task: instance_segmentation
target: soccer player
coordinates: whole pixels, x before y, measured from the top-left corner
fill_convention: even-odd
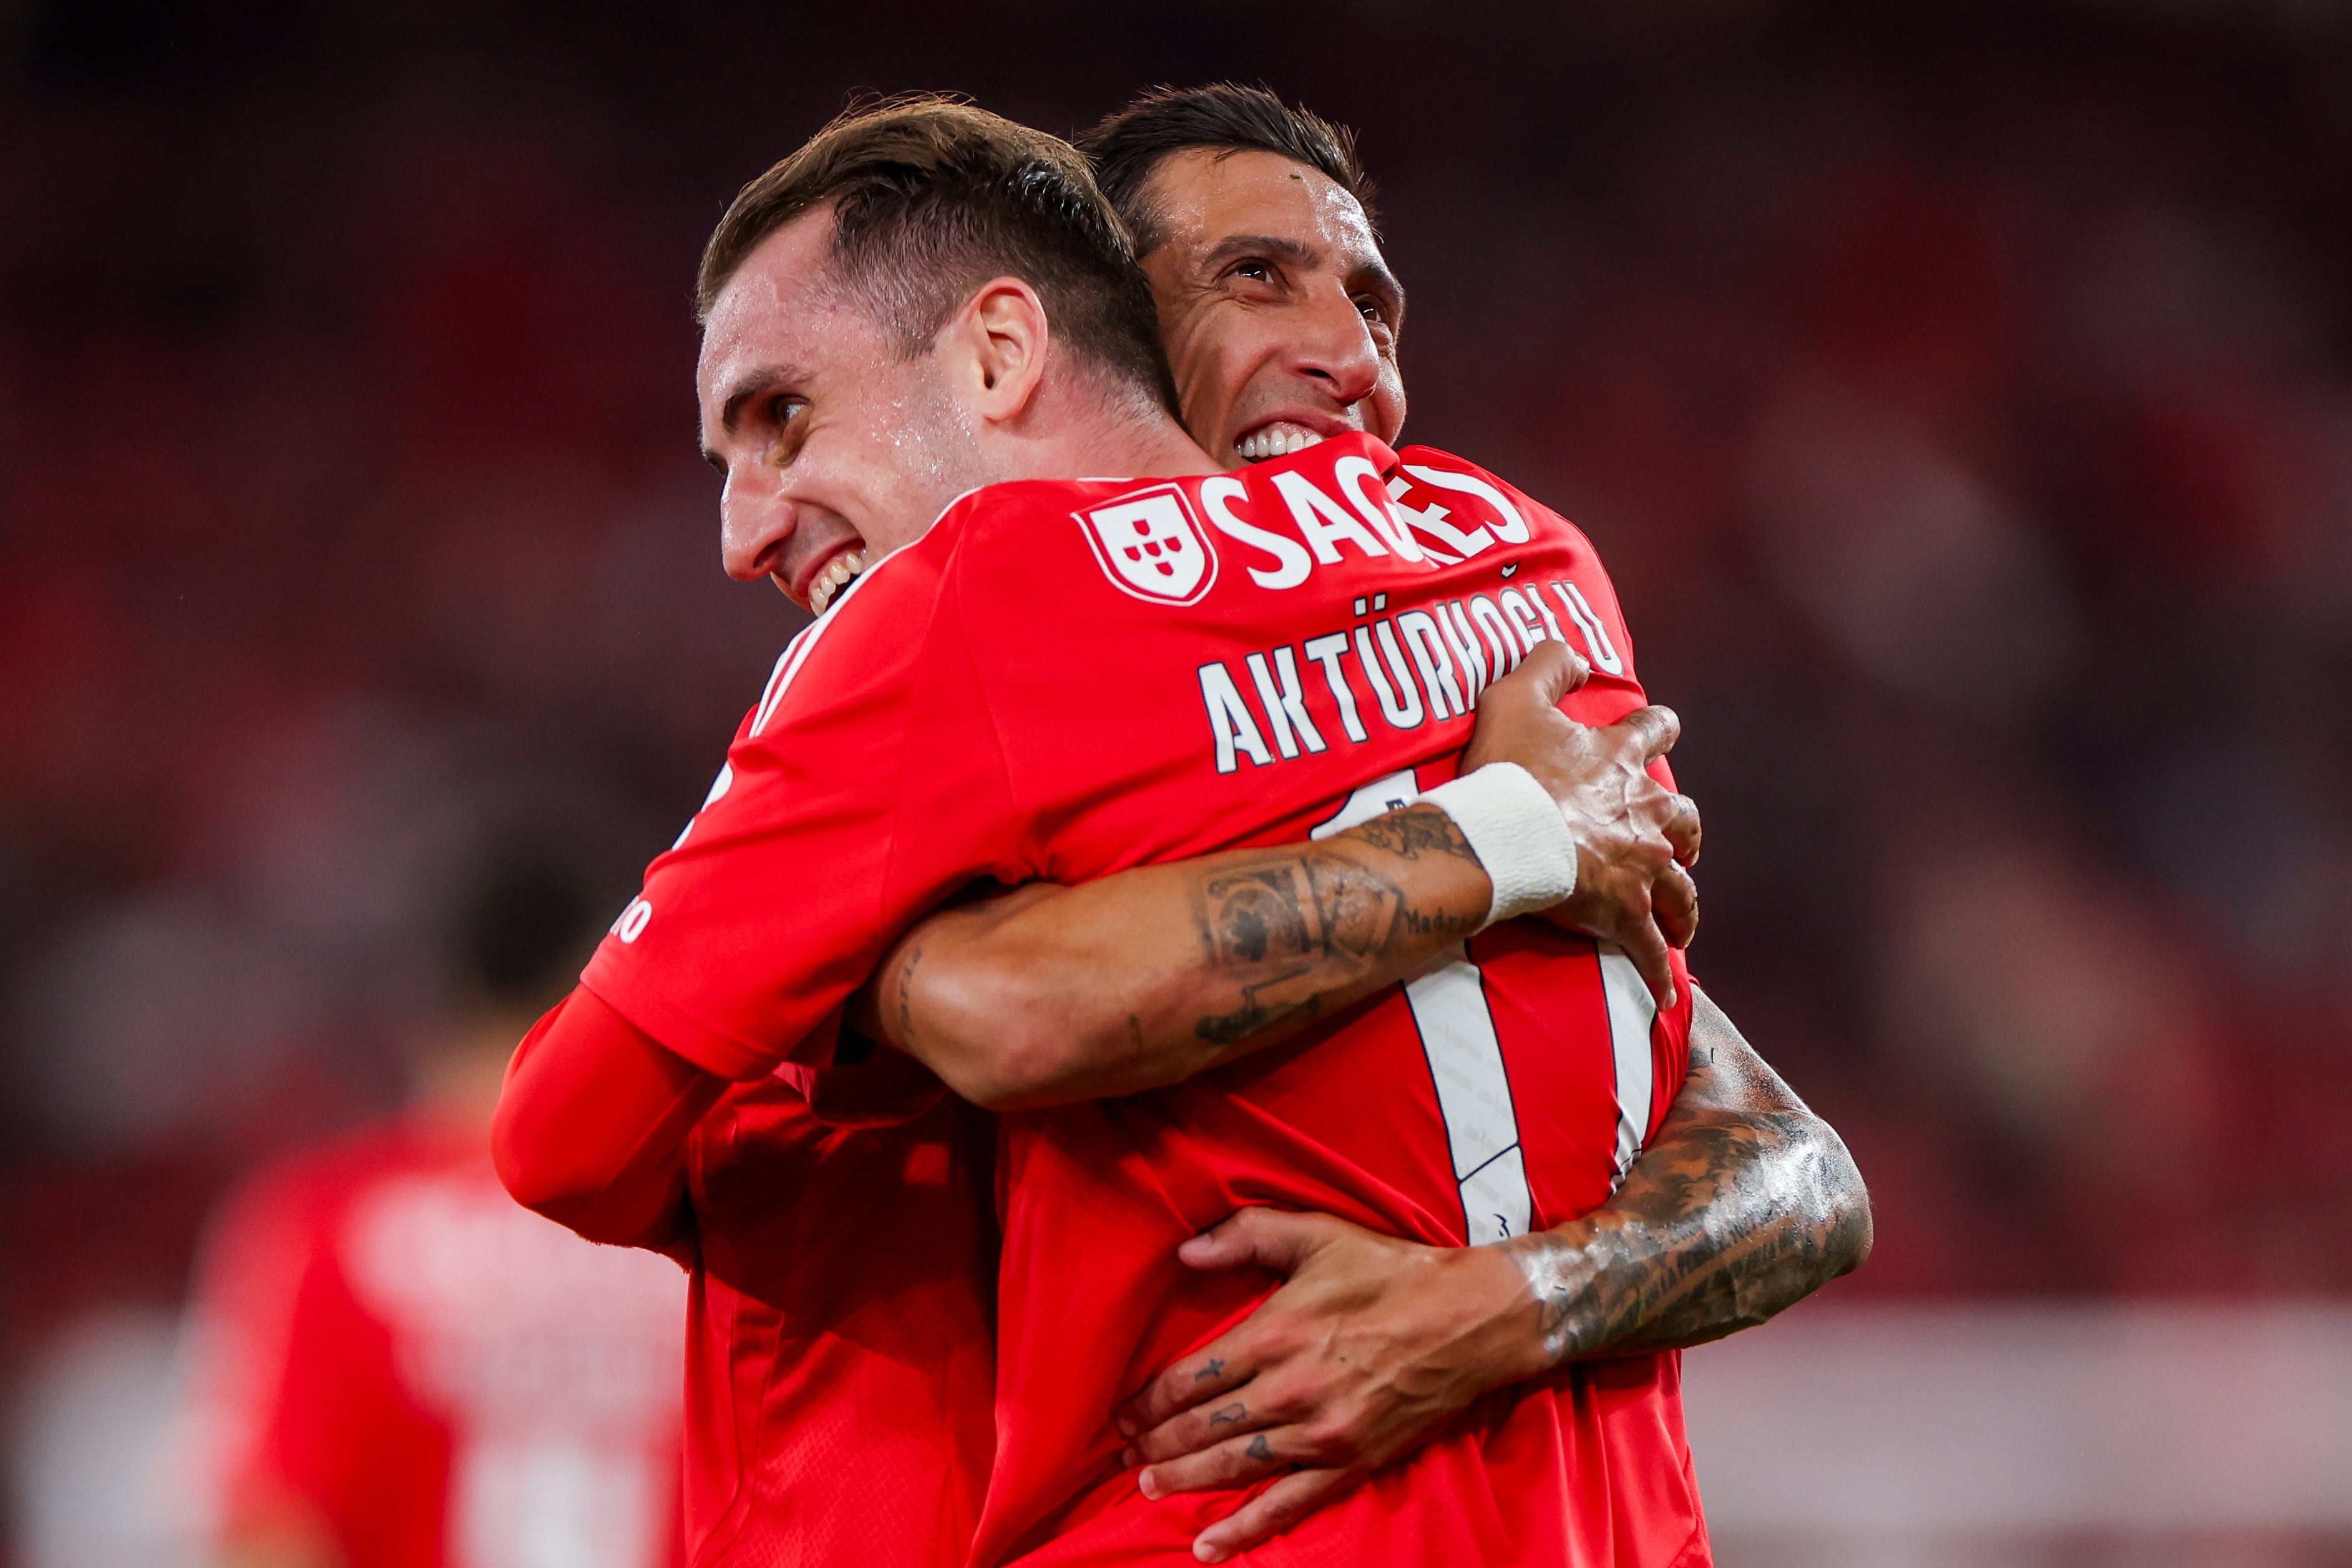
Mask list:
[[[1250,1455],[1257,1423],[1291,1418],[1270,1435],[1289,1454],[1309,1445],[1318,1458],[1202,1534],[1204,1553],[1235,1551],[1286,1523],[1421,1437],[1471,1398],[1559,1361],[1685,1347],[1762,1321],[1860,1261],[1870,1241],[1867,1197],[1840,1140],[1795,1098],[1702,991],[1693,1022],[1694,1062],[1667,1121],[1608,1205],[1522,1244],[1551,1283],[1540,1316],[1525,1312],[1526,1280],[1470,1256],[1367,1234],[1330,1218],[1249,1208],[1184,1251],[1199,1266],[1274,1266],[1298,1278],[1240,1328],[1168,1369],[1124,1413],[1145,1489],[1158,1493],[1255,1479],[1281,1467]],[[1394,440],[1405,412],[1397,353],[1404,292],[1382,259],[1365,204],[1367,183],[1348,133],[1257,89],[1222,85],[1149,94],[1096,128],[1082,143],[1138,242],[1192,431],[1227,465],[1260,460],[1351,428]],[[1074,1052],[1132,1030],[1129,988],[1118,983],[1135,933],[1102,905],[1115,880],[1081,890],[1034,889],[925,923],[901,946],[925,954],[900,1001],[878,1019],[910,1016],[979,1052],[1012,1021],[1040,1020]],[[1207,1418],[1244,1380],[1253,1380],[1250,1422]]]
[[[739,1079],[835,1050],[841,1009],[899,931],[975,880],[1083,882],[1140,864],[1281,845],[1389,818],[1348,852],[1236,856],[1210,890],[1210,921],[1258,989],[1279,996],[1299,954],[1364,950],[1400,929],[1430,936],[1443,958],[1420,978],[1309,1022],[1301,1044],[1247,1061],[1214,1030],[1173,1087],[1007,1118],[997,1455],[974,1557],[1050,1542],[1055,1557],[1189,1558],[1212,1500],[1146,1500],[1119,1476],[1106,1410],[1130,1376],[1213,1336],[1258,1293],[1237,1275],[1171,1277],[1178,1241],[1250,1201],[1322,1210],[1436,1245],[1506,1239],[1594,1207],[1615,1186],[1685,1075],[1688,990],[1661,1009],[1628,959],[1517,915],[1570,890],[1579,855],[1552,793],[1507,764],[1451,779],[1477,695],[1573,622],[1609,673],[1569,700],[1601,721],[1640,706],[1581,538],[1507,486],[1433,453],[1409,465],[1370,436],[1349,434],[1229,476],[1177,423],[1146,293],[1126,271],[1122,235],[1065,146],[968,110],[936,103],[882,110],[829,130],[739,198],[705,258],[704,439],[728,466],[730,519],[772,517],[776,564],[803,593],[860,546],[881,552],[782,662],[701,814],[659,862],[583,978],[589,992],[667,1049]],[[1669,1362],[1655,1359],[1527,1383],[1296,1528],[1285,1547],[1328,1559],[1685,1561],[1706,1551]],[[1453,861],[1465,870],[1452,898],[1409,905],[1367,856]],[[1029,1064],[930,1051],[918,1022],[910,1044],[954,1088],[1018,1080]],[[1105,1093],[1165,1081],[1158,1064],[1095,1083]],[[1160,477],[1067,481],[1072,471]]]
[[[555,1562],[592,1568],[655,1568],[678,1561],[679,1316],[685,1291],[676,1268],[657,1258],[596,1248],[512,1204],[492,1171],[487,1136],[492,1102],[514,1031],[565,985],[591,925],[585,898],[554,872],[520,864],[487,878],[464,912],[457,956],[470,990],[468,1005],[425,1055],[415,1104],[395,1120],[266,1169],[229,1199],[212,1225],[197,1277],[194,1460],[204,1477],[215,1560],[235,1568],[521,1568]]]
[[[845,1196],[853,1201],[853,1207],[835,1212],[850,1217],[843,1221],[845,1225],[855,1229],[858,1218],[874,1212],[871,1207],[873,1199],[871,1187],[851,1185],[832,1195],[838,1198]],[[799,586],[804,587],[813,582],[821,585],[808,596],[822,601],[833,581],[845,579],[850,574],[828,563],[825,572],[811,571],[801,575]],[[1612,1266],[1622,1272],[1639,1272],[1644,1266],[1654,1270],[1654,1264],[1645,1260],[1632,1260],[1633,1249],[1622,1249],[1613,1256]],[[790,1186],[781,1182],[766,1195],[771,1206],[776,1208],[788,1208],[799,1200]],[[805,1242],[823,1234],[821,1228],[803,1226],[776,1228],[777,1235],[790,1234]],[[770,1176],[789,1177],[801,1169],[790,1161],[782,1158],[770,1162],[767,1172]],[[743,1150],[752,1146],[756,1141],[734,1135],[731,1127],[730,1134],[724,1141],[727,1147],[739,1157]],[[790,1099],[788,1092],[782,1092],[772,1087],[768,1089],[735,1090],[734,1095],[766,1094],[778,1099],[780,1103]],[[707,1252],[709,1234],[722,1228],[714,1224],[712,1215],[706,1210],[699,1216],[700,1227],[705,1238],[704,1245]],[[851,559],[846,549],[854,547],[856,540],[851,539],[845,549],[842,538],[835,536],[831,552],[835,561]],[[1580,1333],[1572,1338],[1573,1348],[1589,1348],[1608,1336],[1604,1334],[1596,1336]],[[1423,874],[1426,867],[1415,865],[1391,866],[1391,871],[1400,877],[1408,878]],[[845,1472],[844,1467],[837,1466],[826,1470],[824,1485],[834,1485]],[[805,1263],[811,1249],[803,1245],[793,1257],[793,1261]],[[849,1472],[862,1475],[863,1466],[854,1462],[845,1468]],[[1111,883],[1096,883],[1096,889],[1108,888],[1122,879],[1114,879]],[[724,1125],[730,1125],[728,1117],[722,1115],[711,1118]],[[756,1249],[738,1249],[739,1257],[751,1255]],[[698,1184],[696,1196],[698,1205],[705,1196]],[[747,1184],[736,1191],[751,1191],[757,1184]],[[654,1076],[657,1089],[662,1082],[657,1071]],[[1218,980],[1222,984],[1230,979],[1230,976],[1219,976]],[[1401,416],[1401,398],[1393,412]],[[1726,1163],[1735,1168],[1739,1162],[1736,1159]],[[946,1168],[943,1159],[935,1163],[941,1168]],[[663,1053],[656,1051],[653,1053],[657,1061]],[[625,1232],[627,1228],[625,1223],[617,1228]],[[698,1307],[703,1300],[698,1291]],[[805,536],[801,542],[807,544],[811,540]],[[593,1105],[583,1108],[593,1113]],[[575,1005],[587,998],[575,998]],[[1719,1134],[1722,1130],[1719,1124],[1714,1130]],[[701,1134],[697,1134],[698,1142],[701,1141]],[[625,917],[623,925],[625,931],[627,924]],[[806,563],[814,567],[817,563],[811,561]],[[861,1441],[867,1434],[860,1433]],[[1392,421],[1389,432],[1393,433]],[[1293,321],[1298,319],[1294,311]],[[909,1161],[910,1169],[916,1162]],[[780,1275],[782,1270],[773,1270]],[[743,1511],[738,1506],[738,1514]],[[1343,404],[1341,413],[1347,412]],[[858,1235],[866,1233],[859,1229]],[[1677,1218],[1686,1218],[1677,1215]]]
[[[791,1067],[734,1085],[634,1031],[585,989],[543,1020],[516,1054],[500,1122],[500,1166],[517,1197],[595,1239],[666,1249],[694,1267],[688,1343],[688,1537],[693,1559],[925,1563],[962,1560],[992,1460],[993,1238],[989,1217],[991,1126],[894,1054],[819,1073]],[[1653,712],[1618,731],[1548,735],[1532,720],[1552,716],[1535,680],[1521,676],[1489,690],[1490,711],[1519,691],[1528,740],[1511,751],[1541,767],[1548,747],[1569,748],[1554,775],[1616,786],[1615,799],[1584,801],[1590,867],[1578,904],[1625,925],[1671,852],[1659,824],[1676,809],[1637,768],[1668,737]],[[1412,899],[1431,903],[1469,885],[1480,911],[1488,894],[1477,867],[1386,858],[1383,870]],[[1416,969],[1436,946],[1426,933],[1397,931],[1382,951],[1360,953],[1349,978],[1366,990]],[[1077,1063],[1057,1082],[1055,1071],[965,1086],[982,1100],[1081,1095],[1105,1082]],[[1327,859],[1357,850],[1349,837],[1319,852]],[[790,940],[789,908],[778,907],[779,940]],[[1536,661],[1568,660],[1555,643]]]

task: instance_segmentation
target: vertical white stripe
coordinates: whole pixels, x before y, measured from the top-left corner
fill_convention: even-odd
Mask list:
[[[1602,945],[1598,949],[1613,1048],[1618,1122],[1615,1160],[1615,1182],[1620,1183],[1640,1153],[1647,1134],[1654,1088],[1654,1069],[1652,1054],[1652,1032],[1657,1005],[1633,962],[1614,946]]]
[[[1477,1245],[1527,1233],[1533,1205],[1525,1175],[1508,1079],[1479,972],[1457,944],[1404,988],[1423,1045],[1448,1136],[1454,1169],[1461,1188],[1470,1244]]]
[[[1466,946],[1456,943],[1403,988],[1428,1061],[1465,1211],[1467,1242],[1476,1246],[1526,1234],[1532,1222],[1532,1197],[1524,1166],[1507,1070],[1479,969],[1467,959]],[[1412,802],[1419,796],[1414,773],[1406,768],[1361,787],[1310,835],[1318,841]]]

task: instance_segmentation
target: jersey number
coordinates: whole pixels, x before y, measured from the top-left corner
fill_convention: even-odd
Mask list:
[[[1507,1071],[1481,973],[1462,944],[1454,944],[1402,987],[1429,1064],[1464,1208],[1468,1242],[1477,1246],[1527,1234],[1533,1208]],[[1651,1040],[1655,1004],[1632,961],[1615,947],[1603,946],[1599,956],[1612,1037],[1618,1110],[1613,1180],[1620,1182],[1639,1153],[1646,1133],[1653,1086]],[[1318,841],[1411,803],[1420,792],[1410,769],[1391,773],[1360,789],[1310,834]]]

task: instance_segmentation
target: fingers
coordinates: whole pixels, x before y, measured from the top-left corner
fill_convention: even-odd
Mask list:
[[[1209,1448],[1149,1465],[1139,1472],[1136,1482],[1146,1497],[1156,1500],[1180,1492],[1245,1486],[1284,1469],[1305,1455],[1304,1446],[1297,1440],[1297,1428],[1270,1425],[1267,1428],[1234,1436]]]
[[[1233,1392],[1255,1375],[1255,1364],[1234,1343],[1251,1319],[1203,1349],[1170,1365],[1115,1413],[1114,1424],[1122,1435],[1137,1443],[1139,1458],[1160,1458],[1185,1451],[1189,1447],[1165,1429],[1170,1422],[1208,1400]],[[1202,1441],[1209,1429],[1203,1417],[1192,1425]]]
[[[1254,1387],[1242,1387],[1191,1406],[1134,1437],[1129,1447],[1135,1462],[1164,1469],[1168,1464],[1189,1458],[1196,1459],[1250,1434],[1287,1418],[1290,1412],[1264,1407],[1264,1401],[1252,1397]]]
[[[1334,1226],[1344,1228],[1346,1223],[1325,1215],[1292,1213],[1263,1207],[1245,1207],[1180,1246],[1178,1256],[1189,1267],[1204,1270],[1225,1269],[1254,1264],[1288,1276],[1319,1248],[1335,1239]]]
[[[1559,682],[1556,688],[1549,689],[1545,698],[1545,706],[1556,706],[1562,697],[1581,688],[1589,680],[1591,673],[1589,662],[1567,644],[1555,639],[1545,639],[1529,653],[1528,662],[1543,661],[1543,667],[1548,671],[1556,665],[1560,667],[1557,676],[1547,676]]]
[[[1318,1509],[1354,1488],[1362,1479],[1356,1471],[1330,1469],[1305,1469],[1279,1479],[1231,1515],[1204,1530],[1194,1541],[1194,1558],[1208,1564],[1221,1563],[1295,1524]]]
[[[1563,643],[1549,639],[1538,642],[1514,670],[1491,685],[1481,698],[1482,706],[1487,696],[1516,694],[1524,690],[1531,699],[1545,707],[1555,706],[1565,695],[1583,685],[1590,676],[1590,664]]]
[[[1622,950],[1633,962],[1662,1012],[1673,1009],[1676,1001],[1676,990],[1666,941],[1654,918],[1645,915],[1618,939]]]
[[[1695,938],[1699,918],[1696,882],[1678,865],[1669,863],[1654,885],[1652,896],[1653,915],[1670,946],[1686,949]]]
[[[1673,797],[1671,813],[1662,828],[1674,853],[1674,860],[1685,866],[1695,865],[1699,857],[1702,837],[1701,819],[1696,803],[1686,795],[1676,794]]]
[[[1680,721],[1675,711],[1661,705],[1652,705],[1631,712],[1615,726],[1634,733],[1641,748],[1643,762],[1653,761],[1670,751],[1680,737]]]

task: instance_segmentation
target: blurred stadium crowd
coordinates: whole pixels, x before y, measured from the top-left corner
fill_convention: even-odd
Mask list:
[[[518,836],[572,853],[614,904],[693,807],[798,612],[718,571],[713,481],[692,454],[692,261],[724,198],[862,86],[965,88],[1003,112],[1069,131],[1153,80],[1249,76],[1360,127],[1412,309],[1403,341],[1416,439],[1465,451],[1579,520],[1616,573],[1651,692],[1685,718],[1675,767],[1707,814],[1699,977],[1852,1144],[1877,1202],[1877,1253],[1837,1294],[2293,1294],[2352,1289],[2352,1192],[2338,1153],[2352,1099],[2352,39],[2326,8],[1927,5],[1904,16],[1767,4],[1599,8],[1579,20],[1373,5],[1343,25],[1218,5],[1103,27],[1048,5],[939,15],[877,40],[844,20],[705,7],[651,22],[524,5],[395,17],[330,6],[182,16],[135,5],[0,9],[0,1354],[18,1366],[66,1322],[114,1301],[176,1301],[207,1204],[241,1169],[386,1104],[446,1004],[439,929],[467,867]]]

